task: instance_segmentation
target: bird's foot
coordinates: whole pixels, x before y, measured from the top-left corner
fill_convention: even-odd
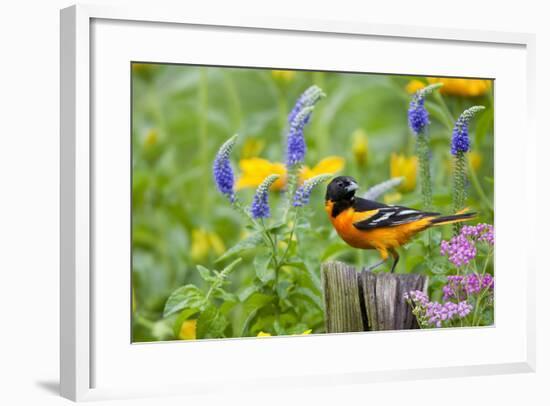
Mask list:
[[[372,272],[373,270],[381,265],[386,261],[384,260],[382,260],[370,266],[364,268],[364,271],[368,272]]]

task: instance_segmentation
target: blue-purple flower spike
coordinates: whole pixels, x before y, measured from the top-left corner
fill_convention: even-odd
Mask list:
[[[296,192],[294,198],[293,205],[296,207],[300,207],[308,204],[310,199],[311,194],[314,188],[331,178],[334,175],[330,174],[321,174],[307,180]]]
[[[229,156],[236,142],[238,136],[235,135],[227,140],[219,149],[214,161],[213,170],[214,180],[219,191],[230,199],[233,203],[235,199],[234,188],[234,175]]]
[[[298,164],[304,161],[306,150],[306,145],[303,132],[305,126],[309,120],[311,113],[313,110],[313,106],[303,108],[295,117],[294,120],[291,124],[289,131],[287,143],[287,163],[289,166]]]
[[[470,149],[470,142],[468,128],[470,121],[477,112],[481,111],[486,108],[483,106],[473,106],[463,112],[456,122],[453,130],[451,144],[451,154],[456,155],[460,152],[468,152]]]
[[[417,135],[424,131],[424,130],[429,123],[429,114],[425,107],[425,97],[434,90],[442,86],[441,82],[435,84],[429,85],[417,91],[413,96],[409,105],[408,114],[408,123],[411,130],[415,135]]]
[[[265,178],[262,182],[258,187],[254,196],[252,204],[250,209],[250,213],[254,219],[262,218],[270,217],[270,209],[268,201],[269,191],[271,186],[279,177],[279,175],[272,174]]]
[[[291,126],[295,119],[297,114],[304,108],[313,106],[325,95],[321,88],[315,85],[312,85],[298,98],[295,105],[289,114],[288,119],[289,126],[290,124]]]
[[[325,95],[321,89],[314,85],[309,88],[300,96],[288,117],[289,125],[289,130],[287,142],[287,166],[294,166],[304,161],[306,150],[306,145],[303,132],[306,124],[308,123],[315,104]]]

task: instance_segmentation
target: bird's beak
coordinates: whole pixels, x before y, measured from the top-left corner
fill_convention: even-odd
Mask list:
[[[358,184],[354,182],[352,182],[345,188],[346,192],[352,192],[358,189]]]

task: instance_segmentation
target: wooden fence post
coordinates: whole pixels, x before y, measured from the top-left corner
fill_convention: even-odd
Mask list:
[[[365,270],[357,272],[356,268],[341,262],[327,262],[322,265],[321,273],[325,310],[326,329],[327,333],[410,329],[418,328],[418,324],[409,306],[403,298],[404,293],[413,290],[419,290],[427,292],[428,280],[427,276],[416,274],[405,274],[375,273]]]

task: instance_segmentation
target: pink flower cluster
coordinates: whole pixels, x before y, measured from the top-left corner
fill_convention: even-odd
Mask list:
[[[474,273],[462,276],[462,275],[447,276],[447,284],[443,288],[443,296],[444,300],[455,299],[460,300],[465,298],[469,295],[479,293],[481,290],[494,288],[494,278],[489,274],[480,275]]]
[[[461,234],[472,239],[472,240],[485,242],[492,246],[494,245],[494,228],[491,224],[480,223],[474,226],[463,226],[461,230]]]
[[[452,237],[450,241],[442,240],[440,249],[441,255],[447,256],[450,262],[454,264],[457,267],[465,266],[476,257],[477,253],[476,242],[483,242],[493,246],[494,244],[494,229],[492,225],[481,223],[474,226],[463,226],[459,235]]]
[[[443,322],[447,321],[451,321],[464,318],[472,311],[473,307],[465,300],[455,303],[451,301],[448,301],[444,303],[434,302],[430,302],[426,294],[421,291],[416,290],[404,294],[404,299],[413,307],[413,311],[420,323],[424,323],[432,327],[441,327]]]

